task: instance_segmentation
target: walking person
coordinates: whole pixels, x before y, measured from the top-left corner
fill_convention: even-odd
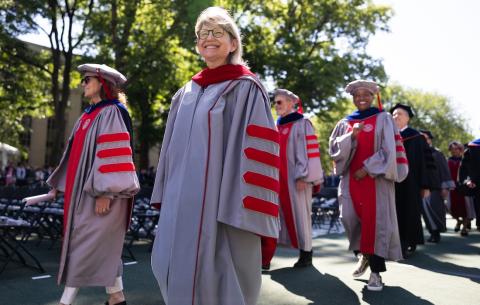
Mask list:
[[[314,185],[319,187],[323,181],[323,174],[318,143],[312,123],[302,114],[299,96],[286,89],[277,89],[274,93],[275,109],[280,118],[277,122],[280,138],[280,204],[281,208],[280,217],[280,232],[278,243],[299,249],[299,258],[293,267],[307,267],[312,265],[312,220],[311,216],[312,206],[312,193]],[[272,238],[262,238],[262,269],[268,270],[276,248],[277,240]]]
[[[249,70],[242,58],[242,42],[238,27],[225,9],[217,7],[210,7],[203,11],[197,19],[195,30],[197,38],[196,48],[208,66],[196,75],[173,96],[161,150],[151,203],[161,207],[158,228],[152,252],[152,268],[166,305],[214,305],[254,305],[259,297],[261,279],[261,236],[278,238],[279,222],[278,218],[279,166],[279,139],[272,116],[267,92],[256,76]]]
[[[430,193],[430,196],[423,198],[422,207],[422,211],[425,223],[430,234],[431,235],[427,241],[429,242],[436,243],[440,242],[441,236],[440,232],[446,232],[446,202],[448,201],[449,191],[455,188],[455,184],[451,177],[446,157],[444,156],[442,152],[433,146],[433,142],[434,136],[430,131],[426,130],[419,130],[425,138],[429,146],[430,146],[435,167],[432,173],[432,185],[434,185]]]
[[[467,205],[465,196],[464,192],[461,191],[462,187],[461,188],[462,183],[459,179],[459,170],[463,156],[464,150],[464,145],[457,141],[452,141],[449,145],[449,150],[451,155],[448,160],[448,164],[452,179],[456,184],[456,188],[450,192],[450,199],[451,207],[450,211],[453,218],[457,220],[454,230],[456,232],[460,231],[461,236],[468,236],[468,231],[469,219],[467,211]]]
[[[467,148],[464,153],[459,171],[459,179],[460,183],[464,185],[468,189],[468,193],[472,196],[474,200],[476,219],[476,225],[477,231],[480,231],[480,138],[468,143]]]
[[[379,88],[375,82],[363,80],[357,80],[348,84],[345,91],[353,96],[353,101],[357,110],[337,123],[329,139],[329,153],[335,163],[334,169],[336,174],[341,176],[338,195],[342,215],[342,219],[350,244],[349,249],[353,251],[359,259],[353,273],[353,277],[361,277],[370,266],[371,273],[367,286],[368,290],[381,291],[384,285],[380,273],[386,271],[385,259],[398,260],[402,259],[395,204],[395,182],[401,182],[408,174],[408,164],[400,135],[390,114],[382,110],[379,94]],[[377,94],[379,108],[372,106],[373,100]]]
[[[79,65],[78,70],[83,74],[82,85],[85,97],[90,100],[90,105],[76,122],[60,163],[46,182],[53,187],[52,195],[59,191],[64,192],[64,234],[58,279],[58,283],[66,285],[60,301],[61,305],[72,304],[80,286],[104,286],[108,295],[107,305],[126,305],[125,297],[123,293],[121,257],[125,234],[129,223],[134,195],[139,191],[139,185],[132,158],[132,147],[131,143],[132,125],[126,106],[126,98],[119,88],[127,79],[118,71],[105,65],[91,64]]]
[[[423,229],[421,220],[422,202],[423,198],[430,196],[431,180],[431,170],[435,168],[430,149],[424,137],[415,129],[409,126],[410,119],[415,116],[411,107],[405,104],[397,103],[390,111],[399,130],[406,153],[409,169],[408,177],[401,182],[396,183],[395,188],[395,192],[398,222],[403,255],[405,258],[414,253],[418,244],[424,244],[424,240]]]

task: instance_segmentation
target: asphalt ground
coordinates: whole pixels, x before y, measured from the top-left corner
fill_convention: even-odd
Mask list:
[[[350,275],[356,262],[352,253],[347,251],[347,241],[344,234],[334,233],[314,238],[314,258],[312,267],[301,269],[291,268],[299,255],[295,249],[279,248],[272,262],[271,270],[262,275],[262,287],[258,305],[302,305],[306,304],[345,305],[357,304],[388,305],[425,305],[429,304],[448,305],[480,305],[480,232],[473,230],[467,238],[453,232],[454,221],[448,220],[449,231],[442,235],[442,241],[438,244],[428,244],[421,246],[409,259],[399,262],[387,262],[387,272],[382,274],[385,285],[383,292],[373,292],[366,290],[369,273],[356,280]],[[59,244],[51,248],[49,242],[43,242],[38,245],[32,241],[26,245],[40,260],[47,271],[44,275],[35,270],[24,267],[17,263],[10,263],[4,272],[0,274],[0,305],[57,305],[64,288],[56,285],[56,274],[58,266]],[[125,291],[129,305],[154,305],[164,304],[157,285],[150,268],[149,244],[136,244],[132,250],[136,258],[135,263],[125,258],[124,275]],[[103,287],[81,288],[74,305],[99,305],[105,303],[106,297]],[[31,278],[49,275],[52,277],[36,279]]]

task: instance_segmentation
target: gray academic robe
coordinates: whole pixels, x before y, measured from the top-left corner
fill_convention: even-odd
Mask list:
[[[108,141],[109,136],[128,132],[120,110],[117,105],[108,105],[101,109],[93,121],[83,122],[80,117],[74,127],[69,142],[73,141],[73,137],[77,128],[89,128],[85,140],[75,178],[69,210],[63,212],[68,214],[68,219],[62,246],[58,278],[58,282],[70,287],[95,286],[113,286],[116,277],[122,275],[122,266],[121,257],[126,229],[131,210],[132,197],[139,191],[139,183],[135,171],[114,171],[102,172],[104,168],[114,169],[116,164],[133,163],[131,154],[109,157],[104,155],[111,153],[113,148],[130,148],[130,140],[114,141]],[[72,145],[68,145],[59,164],[46,183],[64,193],[66,184],[67,168]],[[112,198],[109,213],[103,216],[95,214],[95,199],[98,195]],[[102,137],[107,140],[97,144],[97,140]]]
[[[281,187],[287,187],[289,198],[285,202],[281,202],[282,207],[280,215],[281,227],[278,242],[280,244],[291,246],[308,252],[312,250],[312,224],[311,220],[312,202],[312,193],[313,185],[317,185],[323,183],[323,174],[318,143],[314,128],[309,120],[304,117],[291,123],[279,125],[279,132],[283,131],[288,132],[288,140],[286,144],[285,153],[286,153],[287,185],[281,184]],[[300,179],[308,183],[306,189],[302,191],[296,190],[296,180]],[[289,204],[291,208],[285,209],[284,204]]]
[[[248,76],[240,79],[213,84],[203,88],[193,81],[188,82],[173,98],[163,141],[151,203],[161,203],[160,217],[152,254],[152,270],[159,284],[164,301],[169,305],[211,305],[215,304],[230,305],[256,305],[261,283],[261,256],[260,235],[278,238],[279,229],[278,212],[278,136],[272,116],[266,91],[256,78]]]
[[[376,217],[374,249],[375,254],[386,259],[395,260],[402,260],[402,255],[397,220],[395,202],[395,187],[394,182],[401,182],[408,175],[408,164],[398,162],[399,159],[406,159],[400,135],[390,114],[386,112],[380,112],[377,116],[375,133],[374,154],[364,161],[364,167],[368,174],[375,178],[376,200]],[[343,119],[338,122],[329,139],[329,153],[335,163],[335,173],[341,176],[339,187],[338,196],[341,207],[341,217],[350,243],[349,250],[360,250],[361,226],[360,219],[354,210],[349,188],[349,165],[355,153],[357,142],[352,139],[347,119]]]

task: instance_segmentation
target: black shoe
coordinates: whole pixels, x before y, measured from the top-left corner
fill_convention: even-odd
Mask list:
[[[455,233],[456,232],[460,231],[460,227],[461,225],[460,221],[457,220],[456,226],[454,228]]]
[[[122,301],[122,302],[114,304],[112,305],[127,305],[126,301]],[[109,302],[107,301],[106,300],[105,305],[109,305]]]
[[[263,271],[267,271],[270,270],[270,263],[266,264],[263,265],[262,263],[262,269]]]
[[[465,237],[468,236],[468,233],[466,229],[464,227],[460,233],[460,235]]]
[[[300,256],[297,262],[295,263],[293,267],[296,268],[301,268],[305,267],[312,266],[312,251],[307,252],[307,251],[300,250]]]
[[[416,245],[410,245],[412,246],[408,246],[407,250],[407,254],[411,255],[412,254],[416,251]]]

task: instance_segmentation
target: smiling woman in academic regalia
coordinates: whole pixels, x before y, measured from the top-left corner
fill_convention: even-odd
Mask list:
[[[125,104],[126,100],[124,93],[120,93],[119,86],[126,82],[126,78],[118,71],[105,65],[85,64],[78,67],[79,71],[83,74],[82,85],[85,97],[89,99],[91,104],[77,121],[74,127],[64,154],[57,168],[46,182],[54,188],[53,193],[57,190],[64,192],[64,235],[58,281],[66,286],[60,302],[61,305],[72,304],[80,286],[104,286],[109,296],[108,305],[126,305],[125,298],[123,294],[121,257],[125,233],[127,229],[131,212],[133,195],[139,191],[139,185],[132,158],[131,131],[131,121]]]
[[[268,94],[258,79],[247,67],[242,59],[242,48],[240,32],[230,15],[223,8],[211,7],[201,13],[196,23],[197,49],[207,66],[175,94],[172,101],[162,146],[151,203],[161,207],[158,229],[152,253],[152,268],[159,285],[164,301],[169,305],[210,305],[214,304],[231,305],[254,305],[258,299],[261,280],[261,261],[260,236],[278,237],[279,139],[271,113]]]
[[[402,259],[395,205],[395,182],[402,181],[408,173],[408,164],[399,132],[396,127],[390,114],[382,110],[379,95],[378,85],[372,81],[358,80],[348,84],[345,90],[352,95],[357,111],[338,122],[330,137],[329,144],[329,152],[335,163],[335,173],[341,176],[338,195],[342,211],[342,219],[350,244],[349,249],[354,251],[360,259],[353,273],[354,278],[364,274],[369,265],[371,273],[367,287],[368,290],[379,291],[383,289],[383,283],[379,273],[386,271],[385,259],[396,260]],[[379,108],[371,106],[376,94],[378,98]]]

